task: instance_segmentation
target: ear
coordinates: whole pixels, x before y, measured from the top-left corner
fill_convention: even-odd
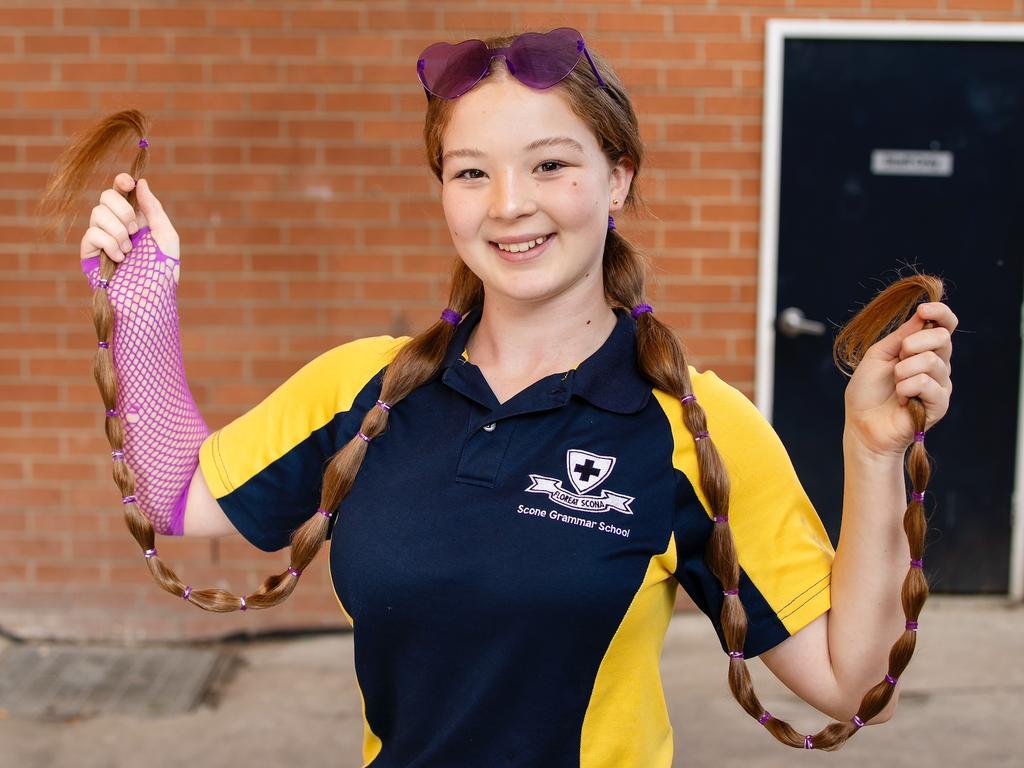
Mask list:
[[[628,156],[623,156],[611,169],[609,175],[609,200],[610,210],[619,210],[623,208],[627,196],[630,189],[635,170],[635,166],[632,159]],[[611,202],[618,199],[617,205]]]

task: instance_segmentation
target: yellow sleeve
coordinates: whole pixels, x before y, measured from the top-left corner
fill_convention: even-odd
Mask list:
[[[325,464],[349,438],[347,423],[354,420],[356,430],[366,410],[374,405],[380,390],[380,373],[409,337],[380,336],[360,339],[335,347],[309,362],[252,409],[208,436],[200,448],[200,468],[212,493],[240,532],[260,548],[270,552],[288,545],[291,533],[315,512],[319,501]]]
[[[729,520],[741,570],[740,595],[749,620],[745,653],[751,657],[779,643],[830,609],[830,576],[834,550],[819,517],[800,482],[785,447],[770,424],[743,394],[710,371],[699,373],[690,368],[694,391],[706,414],[710,437],[723,459],[730,483]],[[675,438],[674,465],[686,476],[677,511],[675,531],[679,552],[677,578],[694,600],[711,618],[725,646],[718,623],[723,599],[722,586],[703,562],[706,542],[714,524],[709,504],[699,482],[694,439],[683,424],[680,401],[666,397],[663,401]]]

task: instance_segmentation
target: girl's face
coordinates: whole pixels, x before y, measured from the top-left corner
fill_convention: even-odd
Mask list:
[[[443,139],[442,198],[444,212],[455,247],[467,266],[480,278],[489,297],[496,293],[518,301],[542,301],[565,293],[582,294],[595,289],[603,298],[602,259],[610,210],[622,207],[633,173],[628,159],[612,168],[588,126],[572,112],[557,88],[538,90],[528,88],[499,68],[469,93],[456,99]],[[543,240],[526,250],[530,241]]]

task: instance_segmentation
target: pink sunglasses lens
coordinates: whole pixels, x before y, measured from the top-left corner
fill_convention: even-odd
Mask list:
[[[455,45],[442,42],[431,45],[422,52],[417,64],[418,75],[425,88],[431,93],[442,98],[454,98],[463,94],[473,87],[484,75],[487,71],[490,55],[484,43],[479,40],[467,40]]]
[[[516,39],[508,52],[508,60],[515,69],[514,75],[523,83],[534,88],[548,88],[563,80],[575,66],[581,57],[583,48],[582,38],[576,30],[564,27],[545,33],[525,33]]]

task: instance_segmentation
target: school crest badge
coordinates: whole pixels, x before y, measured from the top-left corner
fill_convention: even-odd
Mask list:
[[[555,503],[574,510],[598,513],[612,509],[628,515],[634,514],[629,505],[635,497],[612,492],[605,489],[598,495],[587,495],[608,479],[616,462],[616,458],[612,456],[604,456],[580,449],[568,449],[566,456],[567,475],[575,492],[562,486],[562,480],[536,474],[530,474],[531,485],[525,491],[545,494]]]

